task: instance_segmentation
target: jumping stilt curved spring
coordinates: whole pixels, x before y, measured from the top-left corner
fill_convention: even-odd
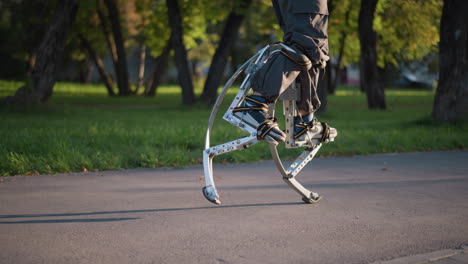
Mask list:
[[[238,150],[241,150],[259,142],[257,135],[257,130],[247,125],[239,118],[234,115],[232,110],[240,105],[251,90],[251,76],[271,58],[284,49],[295,52],[282,42],[276,44],[268,45],[260,50],[239,68],[227,82],[218,97],[215,103],[210,116],[206,133],[205,146],[203,153],[203,161],[205,180],[205,186],[203,189],[203,194],[207,200],[215,204],[221,205],[220,197],[215,185],[213,174],[213,158],[216,156]],[[290,148],[305,147],[304,152],[290,165],[286,169],[278,154],[276,145],[270,144],[270,149],[272,156],[277,168],[285,181],[289,186],[302,196],[302,200],[306,203],[314,203],[320,200],[318,194],[312,192],[307,189],[296,180],[296,177],[306,164],[312,160],[321,147],[321,144],[312,144],[311,140],[298,142],[293,138],[293,118],[297,114],[296,104],[298,93],[294,83],[280,98],[283,102],[283,114],[285,115],[286,127],[286,148]],[[245,137],[214,146],[210,146],[211,133],[213,128],[214,122],[225,96],[234,83],[242,74],[246,74],[233,101],[223,116],[224,120],[239,128],[247,133]]]

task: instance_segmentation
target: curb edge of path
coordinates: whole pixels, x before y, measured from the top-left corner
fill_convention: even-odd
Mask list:
[[[378,261],[370,263],[371,264],[424,264],[432,264],[457,263],[461,264],[464,263],[468,263],[468,251],[468,243],[459,248],[453,249],[448,249],[435,251],[416,255],[401,257],[390,260],[382,261]]]

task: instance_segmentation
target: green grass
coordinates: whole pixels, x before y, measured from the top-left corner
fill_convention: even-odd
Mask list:
[[[205,106],[184,107],[180,105],[180,89],[175,86],[162,86],[155,98],[133,97],[107,97],[103,86],[60,83],[55,86],[54,96],[47,105],[31,108],[0,108],[0,175],[14,175],[34,172],[45,173],[71,172],[84,170],[100,170],[151,167],[181,166],[200,164],[207,122],[211,109]],[[433,99],[433,91],[387,89],[386,96],[389,107],[388,111],[371,111],[366,108],[366,97],[353,87],[340,87],[335,96],[329,96],[328,112],[319,117],[338,129],[339,135],[334,143],[326,144],[318,154],[325,156],[367,154],[376,153],[468,149],[468,123],[453,124],[434,122],[430,117]],[[216,157],[214,162],[248,162],[271,158],[266,143],[262,142],[248,149]],[[217,144],[241,137],[246,134],[219,119],[215,122],[213,144]],[[0,97],[12,94],[21,83],[0,80]],[[290,150],[280,149],[282,157],[292,158],[301,153],[300,149]],[[231,99],[227,98],[224,105],[228,104]],[[235,89],[228,96],[233,97]]]

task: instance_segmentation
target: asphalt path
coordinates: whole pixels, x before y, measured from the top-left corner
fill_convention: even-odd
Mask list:
[[[304,204],[298,195],[284,183],[271,161],[252,164],[226,165],[215,165],[214,172],[223,205],[217,206],[206,201],[201,192],[203,172],[201,166],[178,169],[152,169],[9,177],[0,179],[0,263],[368,263],[404,259],[409,263],[408,256],[431,254],[461,248],[468,243],[468,151],[413,153],[314,159],[299,176],[299,181],[312,190],[325,196],[319,204]]]

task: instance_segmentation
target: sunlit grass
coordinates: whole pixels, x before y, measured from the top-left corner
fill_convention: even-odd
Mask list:
[[[207,122],[212,108],[202,105],[187,107],[181,105],[180,86],[163,86],[158,89],[156,98],[138,96],[122,97],[108,97],[103,85],[59,83],[54,89],[54,96],[46,105],[32,108],[0,108],[0,175],[13,175],[31,172],[48,173],[96,170],[170,166],[182,166],[200,164]],[[318,154],[325,156],[367,154],[389,152],[403,152],[466,149],[468,144],[468,123],[451,124],[436,122],[430,119],[434,92],[423,90],[406,90],[390,89],[386,91],[388,110],[368,111],[366,97],[355,87],[339,87],[336,95],[328,96],[328,112],[318,117],[338,129],[339,135],[335,142],[324,146]],[[214,162],[250,162],[271,158],[266,143],[260,143],[248,149],[217,157]],[[221,120],[222,110],[214,126],[212,143],[217,144],[245,136],[243,132]],[[11,95],[22,84],[18,82],[0,81],[0,96]],[[302,150],[281,150],[280,156],[293,158]],[[223,107],[227,107],[236,91],[234,86],[223,103]]]

